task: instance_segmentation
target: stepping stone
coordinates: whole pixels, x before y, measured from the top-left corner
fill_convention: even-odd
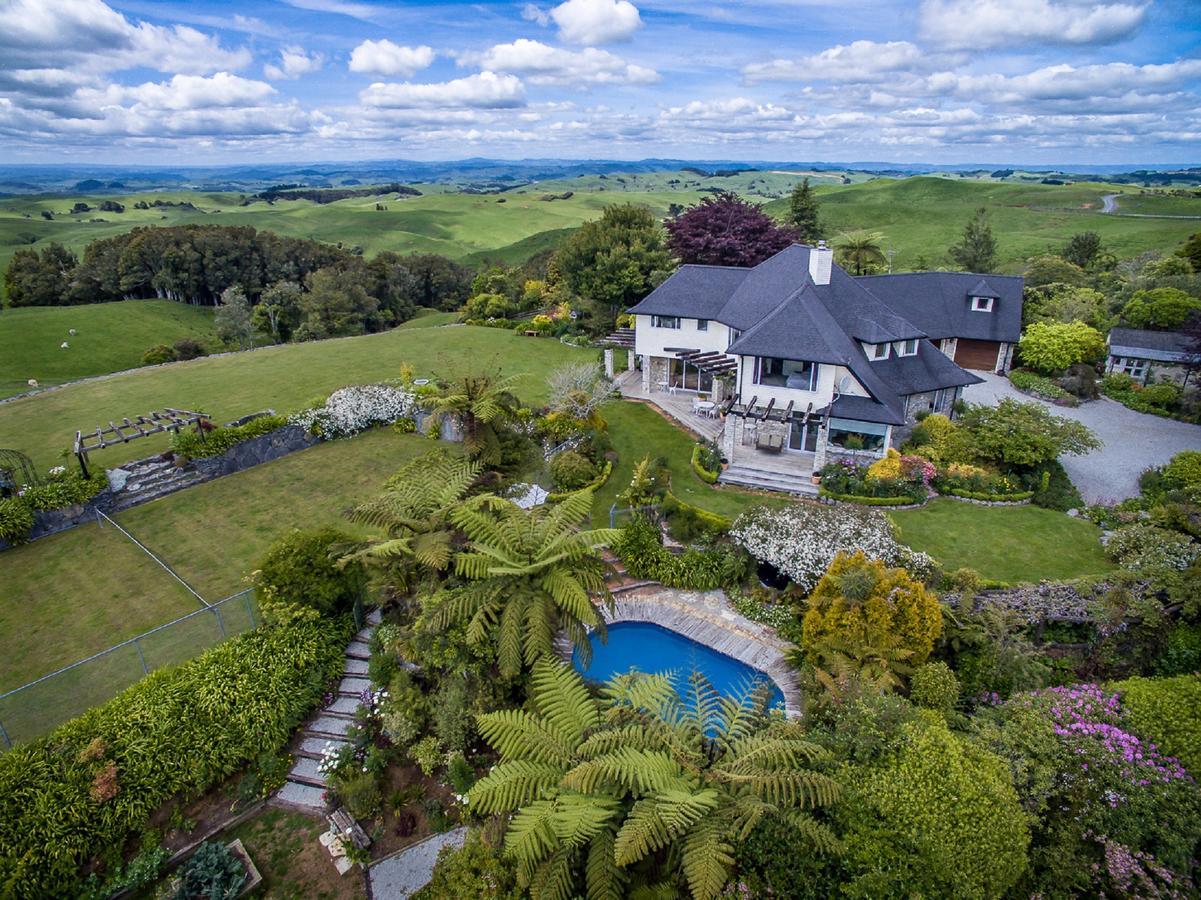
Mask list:
[[[351,658],[346,660],[344,671],[346,675],[357,675],[366,676],[368,672],[368,664],[366,660]]]
[[[373,634],[375,629],[374,626],[367,626],[356,634],[354,640],[362,642],[369,643]]]
[[[347,741],[326,739],[315,737],[305,737],[299,748],[299,752],[311,754],[318,756],[322,755],[328,746],[335,748],[345,745]]]
[[[316,812],[323,812],[326,807],[324,796],[324,789],[295,782],[287,782],[276,794],[276,800],[284,804],[305,809]]]
[[[324,786],[326,782],[325,778],[319,771],[317,761],[306,757],[302,757],[297,759],[288,777],[288,779],[308,783],[314,783]]]
[[[346,655],[353,658],[359,658],[366,660],[370,658],[370,647],[365,643],[357,640],[352,642],[347,646]]]
[[[326,715],[321,715],[305,730],[320,735],[330,735],[338,737],[345,737],[354,720]]]
[[[339,692],[345,694],[359,696],[362,691],[371,689],[371,683],[369,679],[365,677],[357,677],[347,676],[342,679],[339,685]]]
[[[361,704],[359,697],[342,697],[340,696],[325,708],[326,712],[337,713],[353,716]]]
[[[369,613],[366,620],[369,624],[374,626],[380,624],[382,620],[382,612],[378,609],[372,609]]]

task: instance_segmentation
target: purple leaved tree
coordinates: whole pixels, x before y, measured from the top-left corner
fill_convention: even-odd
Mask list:
[[[746,201],[731,192],[705,198],[676,217],[665,222],[669,248],[684,263],[736,266],[745,267],[754,266],[788,246],[796,240],[796,232],[780,224],[762,211],[760,207]]]

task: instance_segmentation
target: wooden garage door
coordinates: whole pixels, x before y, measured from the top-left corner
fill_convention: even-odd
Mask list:
[[[999,346],[997,342],[964,339],[960,338],[957,342],[954,360],[961,368],[991,371],[995,370]]]

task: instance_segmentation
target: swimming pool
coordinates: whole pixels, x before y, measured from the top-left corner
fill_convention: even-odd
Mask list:
[[[634,669],[646,673],[673,672],[678,690],[687,688],[689,675],[695,670],[700,671],[720,694],[727,695],[740,691],[751,681],[764,681],[772,687],[769,706],[784,708],[784,697],[778,686],[764,673],[742,662],[675,632],[654,624],[639,622],[619,622],[608,627],[608,639],[603,644],[594,634],[591,638],[593,653],[590,665],[586,668],[581,665],[577,654],[573,655],[573,666],[589,680],[601,682]]]

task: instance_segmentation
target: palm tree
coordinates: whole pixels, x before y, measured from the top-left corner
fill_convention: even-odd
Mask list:
[[[700,900],[719,897],[734,868],[734,843],[745,839],[765,816],[778,813],[824,851],[836,847],[832,833],[803,810],[832,803],[839,793],[835,781],[806,767],[825,753],[805,739],[800,725],[767,714],[767,692],[755,689],[733,697],[720,697],[701,675],[693,675],[686,698],[678,695],[668,675],[627,675],[616,678],[603,688],[604,700],[595,699],[579,675],[558,661],[541,660],[533,671],[530,709],[493,712],[476,717],[481,731],[503,760],[468,793],[470,809],[483,813],[514,813],[506,837],[506,849],[517,861],[520,881],[536,900],[563,900],[576,896],[581,869],[587,898],[625,897],[629,881],[666,877]]]
[[[841,233],[835,247],[839,264],[848,269],[856,276],[867,275],[886,267],[889,263],[880,246],[883,236],[881,232],[854,231]]]
[[[432,414],[431,420],[434,427],[439,427],[445,419],[450,418],[462,428],[464,446],[469,456],[488,466],[500,463],[501,451],[498,428],[514,415],[519,403],[512,390],[519,375],[501,379],[498,373],[483,372],[476,374],[467,374],[442,387],[438,394],[427,399],[426,404]]]
[[[455,557],[455,572],[470,581],[443,594],[431,620],[433,627],[443,629],[455,623],[468,622],[467,640],[474,645],[494,639],[501,674],[512,678],[552,650],[556,634],[563,629],[576,647],[587,653],[589,628],[603,630],[605,623],[592,595],[607,595],[605,584],[607,566],[596,551],[618,537],[619,529],[578,530],[577,525],[591,514],[592,491],[575,492],[556,505],[525,510],[510,501],[486,494],[454,509],[450,518],[468,539],[468,547]]]
[[[442,572],[448,568],[453,552],[456,532],[451,519],[451,514],[478,478],[481,468],[480,463],[441,452],[435,452],[409,462],[387,481],[380,496],[357,507],[347,514],[349,519],[381,530],[385,536],[373,539],[342,559],[346,561],[357,559],[371,566],[385,569],[396,587],[403,591],[410,590],[421,571]]]

